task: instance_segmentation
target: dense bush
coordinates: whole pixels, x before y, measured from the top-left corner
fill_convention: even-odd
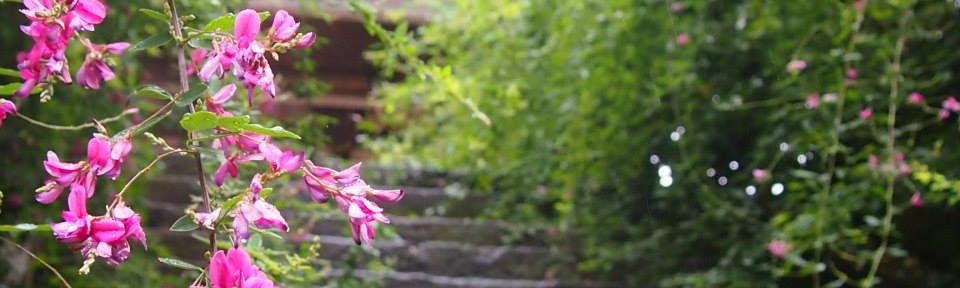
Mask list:
[[[409,37],[398,31],[389,46],[407,48],[372,52],[370,58],[414,77],[379,87],[388,122],[403,131],[371,144],[386,160],[407,160],[406,156],[441,167],[468,170],[476,177],[476,186],[496,201],[488,214],[556,227],[572,235],[578,268],[629,283],[656,283],[666,286],[753,287],[794,284],[939,286],[956,282],[957,265],[935,259],[955,257],[958,251],[949,248],[950,257],[904,248],[902,239],[921,239],[917,247],[943,242],[933,235],[903,233],[905,226],[957,213],[951,206],[958,199],[957,170],[957,103],[946,100],[956,88],[958,12],[951,1],[876,0],[872,1],[654,1],[630,0],[578,1],[518,0],[478,1],[462,0],[436,8],[436,17]],[[925,210],[928,218],[898,217]],[[957,229],[952,222],[941,223],[936,229]]]

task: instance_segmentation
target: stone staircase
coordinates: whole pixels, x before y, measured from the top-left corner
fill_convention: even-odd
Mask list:
[[[390,183],[390,186],[372,185],[378,188],[401,187],[405,188],[405,197],[400,203],[384,206],[396,237],[382,232],[371,248],[363,248],[358,259],[356,246],[349,233],[344,216],[329,209],[308,216],[305,211],[283,211],[293,229],[299,229],[296,239],[318,239],[322,245],[318,257],[331,261],[330,276],[349,275],[364,278],[380,278],[387,287],[614,287],[610,284],[578,280],[569,253],[563,253],[549,244],[551,239],[544,231],[499,221],[481,220],[474,218],[480,213],[484,202],[482,198],[467,195],[454,186],[446,185],[446,176],[439,173],[406,174],[397,178],[389,168],[365,167],[364,172],[368,183]],[[183,213],[191,194],[196,195],[199,189],[194,168],[188,158],[171,157],[165,162],[166,170],[150,180],[150,191],[146,205],[149,213],[147,223],[156,240],[167,244],[195,240],[187,233],[166,232],[166,228]],[[390,265],[391,271],[383,272],[359,269],[347,271],[338,267],[347,267],[346,262],[365,263],[370,260],[379,260]],[[203,254],[203,245],[184,245],[186,249],[173,249],[185,259],[191,259]],[[296,222],[307,218],[313,219],[303,223]],[[305,193],[297,193],[306,199]]]

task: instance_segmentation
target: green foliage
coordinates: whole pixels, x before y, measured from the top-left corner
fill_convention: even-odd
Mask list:
[[[950,1],[870,1],[863,13],[850,1],[680,1],[682,9],[672,12],[671,1],[613,0],[609,1],[461,0],[436,7],[435,19],[412,34],[392,31],[370,58],[388,68],[414,76],[430,70],[444,80],[410,76],[397,83],[383,84],[379,90],[388,123],[404,130],[370,145],[387,161],[422,161],[444,168],[468,168],[476,177],[475,186],[495,200],[488,215],[556,226],[572,236],[577,266],[585,272],[633,283],[658,283],[663,286],[754,287],[809,283],[865,285],[877,284],[872,265],[880,254],[884,265],[907,267],[911,263],[904,255],[892,218],[906,210],[911,194],[921,190],[932,206],[957,196],[947,181],[960,173],[952,164],[959,157],[956,116],[942,122],[935,120],[940,106],[907,104],[907,95],[914,90],[926,94],[929,103],[938,103],[954,91],[957,56],[948,47],[958,43],[957,10]],[[922,277],[879,271],[885,285],[940,285],[958,280],[948,271],[921,266]],[[923,184],[888,175],[897,153],[904,153]],[[796,249],[783,260],[768,254],[766,244],[777,239],[789,241]],[[804,60],[808,68],[793,73],[785,69],[791,60]],[[759,182],[751,177],[752,169],[767,170],[771,178]],[[804,105],[810,94],[822,99],[815,108]],[[872,108],[872,118],[861,119],[856,116],[863,108]],[[871,154],[879,155],[880,168],[867,166]],[[489,117],[489,124],[471,117],[479,110]],[[942,181],[929,180],[925,170],[943,175]],[[858,70],[855,79],[847,78],[848,67]],[[681,46],[679,36],[689,36],[689,42]]]

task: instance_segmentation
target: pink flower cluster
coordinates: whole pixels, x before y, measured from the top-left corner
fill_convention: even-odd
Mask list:
[[[45,169],[53,178],[46,181],[47,185],[41,188],[42,192],[36,195],[36,201],[45,204],[50,204],[58,198],[65,187],[69,187],[71,194],[80,194],[88,198],[93,196],[97,176],[106,176],[115,180],[120,173],[121,167],[132,147],[129,139],[112,140],[101,134],[96,134],[88,141],[87,150],[87,160],[76,163],[62,163],[55,152],[48,150],[47,159],[43,164]]]
[[[234,287],[249,288],[267,288],[278,287],[270,280],[268,276],[255,265],[247,253],[241,248],[231,248],[225,254],[222,250],[216,252],[211,259],[209,270],[209,275],[211,288],[230,288]],[[203,287],[205,286],[194,285],[190,287]]]
[[[895,153],[892,164],[888,163],[881,166],[879,157],[871,154],[868,158],[868,166],[872,169],[876,170],[883,173],[891,173],[898,177],[909,175],[912,173],[912,169],[909,164],[905,162],[905,155],[902,153]]]
[[[17,54],[17,67],[24,82],[15,94],[20,97],[26,97],[37,85],[57,81],[69,84],[73,81],[70,75],[68,62],[65,53],[70,40],[77,36],[89,50],[85,61],[77,75],[78,80],[84,88],[99,88],[99,82],[112,79],[114,75],[111,70],[102,60],[104,53],[119,54],[129,46],[127,43],[116,43],[108,45],[96,45],[79,35],[77,31],[93,31],[96,24],[100,24],[106,16],[107,7],[99,0],[24,0],[25,9],[19,10],[32,22],[28,25],[21,26],[21,31],[32,38],[35,42],[31,50]]]
[[[8,100],[4,99],[0,99],[0,126],[2,126],[3,121],[6,119],[9,114],[15,114],[17,113],[17,109],[14,103]]]
[[[308,160],[303,168],[304,178],[312,199],[320,203],[327,202],[331,196],[338,205],[341,211],[348,214],[351,230],[356,244],[370,244],[375,237],[374,222],[389,223],[389,219],[383,215],[383,209],[365,197],[370,196],[380,201],[394,203],[402,199],[404,193],[402,189],[388,190],[379,190],[371,188],[364,180],[360,179],[361,162],[356,164],[342,171],[336,171],[329,168],[316,166]]]
[[[960,102],[954,96],[950,96],[942,102],[942,108],[938,114],[938,119],[943,120],[949,117],[951,112],[956,113],[960,113]]]
[[[793,245],[784,240],[775,240],[770,242],[769,242],[767,246],[767,250],[773,255],[779,258],[784,258],[795,249]]]
[[[47,185],[38,189],[37,201],[44,204],[49,204],[59,198],[65,187],[70,186],[70,193],[67,197],[67,210],[60,214],[64,221],[52,225],[54,235],[62,243],[82,243],[81,253],[88,259],[98,257],[103,258],[111,265],[121,264],[130,254],[130,245],[126,240],[130,239],[140,242],[145,248],[147,239],[140,225],[140,216],[120,200],[112,206],[105,215],[95,217],[87,214],[87,198],[93,197],[97,176],[106,176],[115,179],[120,173],[120,169],[131,148],[130,140],[124,139],[113,141],[100,134],[95,134],[87,144],[87,160],[76,163],[62,163],[53,151],[47,152],[47,160],[43,162],[44,167],[53,178],[47,181]]]
[[[213,51],[208,53],[204,50],[195,51],[192,55],[196,62],[196,58],[206,57],[206,60],[197,73],[202,80],[209,82],[212,77],[222,78],[227,72],[232,70],[235,78],[243,83],[248,92],[248,101],[252,106],[254,89],[258,88],[273,99],[276,93],[273,71],[266,57],[266,53],[280,53],[292,48],[304,48],[313,44],[317,38],[314,33],[295,33],[299,26],[293,17],[283,10],[277,12],[266,38],[262,40],[257,39],[261,26],[261,21],[257,12],[247,8],[236,15],[233,37],[225,35],[213,42]]]
[[[65,243],[82,243],[82,254],[88,259],[99,257],[104,258],[110,265],[116,265],[124,261],[130,253],[128,238],[139,242],[146,247],[146,238],[140,225],[140,217],[120,200],[113,205],[105,215],[95,217],[88,214],[86,208],[86,199],[94,195],[97,176],[106,176],[115,180],[120,173],[122,165],[133,146],[128,139],[112,140],[101,134],[94,134],[87,144],[87,160],[76,163],[62,163],[54,152],[49,151],[44,165],[45,169],[53,178],[46,181],[46,185],[38,189],[36,200],[44,204],[50,204],[58,198],[67,186],[71,190],[67,197],[68,209],[61,214],[64,221],[52,225],[53,233],[58,240]]]

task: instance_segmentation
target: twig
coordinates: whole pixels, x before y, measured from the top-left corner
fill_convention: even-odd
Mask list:
[[[111,211],[114,206],[118,204],[123,194],[129,189],[133,182],[143,175],[159,162],[161,160],[171,155],[176,154],[189,152],[182,149],[177,149],[170,151],[166,152],[159,155],[151,162],[146,166],[139,171],[132,177],[127,182],[118,193],[115,197],[113,202],[107,210],[107,211]]]
[[[17,112],[16,116],[32,124],[46,128],[56,130],[80,130],[88,128],[95,128],[97,123],[107,123],[117,121],[128,115],[138,113],[139,109],[135,108],[131,108],[123,111],[119,114],[115,116],[99,120],[95,120],[90,122],[78,125],[62,125],[50,124],[27,116]]]
[[[184,49],[184,39],[182,33],[181,20],[178,15],[176,7],[175,0],[167,0],[167,4],[171,12],[171,18],[170,20],[175,40],[177,41],[177,52],[178,68],[181,92],[180,94],[186,93],[189,89],[188,75]],[[198,171],[198,178],[200,185],[203,204],[207,213],[212,212],[209,193],[207,187],[205,175],[203,167],[202,156],[200,153],[195,153],[196,164]],[[210,253],[216,251],[216,230],[210,232],[209,236],[210,242]],[[199,137],[196,132],[189,132],[190,144],[188,145],[192,148],[199,146],[199,142],[194,140]],[[189,110],[191,113],[195,112],[195,107],[194,103],[189,103]]]
[[[885,213],[881,233],[881,243],[873,255],[869,272],[863,281],[864,286],[868,287],[873,285],[881,262],[886,252],[889,242],[889,236],[892,229],[892,221],[895,208],[893,200],[896,175],[888,175],[885,202]],[[895,131],[897,104],[897,96],[899,92],[899,80],[901,76],[901,59],[906,40],[905,36],[901,36],[896,43],[896,51],[892,65],[892,69],[894,73],[891,80],[891,84],[889,99],[889,114],[887,123],[888,135],[886,144],[891,163],[895,163],[895,144],[896,138]],[[910,13],[906,13],[901,19],[901,29],[906,21],[910,17]]]
[[[11,240],[4,237],[0,237],[0,239],[7,243],[11,244],[23,251],[31,257],[39,262],[47,268],[63,283],[66,288],[72,288],[68,281],[60,274],[58,270],[42,259],[24,247],[17,243]]]

